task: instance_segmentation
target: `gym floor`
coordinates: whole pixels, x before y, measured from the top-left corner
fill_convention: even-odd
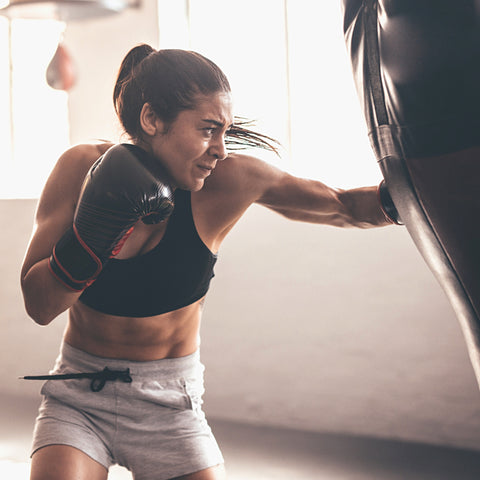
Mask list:
[[[480,452],[385,440],[303,432],[276,428],[266,428],[223,421],[210,420],[212,427],[225,456],[229,480],[408,480],[478,480],[480,476]],[[0,477],[12,480],[29,480],[28,452],[33,422],[36,414],[36,405],[16,399],[2,398],[2,411],[0,415]],[[121,467],[115,467],[110,470],[109,480],[131,480],[131,474]]]

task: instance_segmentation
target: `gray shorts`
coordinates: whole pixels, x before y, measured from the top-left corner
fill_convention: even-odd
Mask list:
[[[107,468],[114,464],[124,466],[132,472],[136,480],[165,480],[195,472],[223,463],[222,455],[202,410],[203,380],[204,367],[200,361],[199,351],[186,357],[145,362],[136,362],[98,357],[74,348],[64,343],[54,369],[51,373],[60,374],[102,371],[106,366],[112,370],[129,369],[132,382],[128,383],[120,380],[106,382],[101,391],[92,391],[90,379],[47,380],[40,391],[44,397],[37,417],[33,441],[32,453],[45,446],[59,444],[72,446],[82,451]]]

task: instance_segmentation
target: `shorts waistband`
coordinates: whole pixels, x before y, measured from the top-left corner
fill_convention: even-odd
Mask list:
[[[175,358],[168,358],[150,361],[136,361],[121,359],[115,359],[93,355],[84,351],[71,346],[65,342],[62,342],[60,353],[55,366],[53,373],[63,364],[67,364],[71,367],[83,372],[104,370],[105,366],[112,370],[120,370],[129,369],[130,373],[136,377],[149,376],[175,378],[197,373],[200,367],[203,371],[203,366],[200,361],[200,354],[199,350],[187,356]]]

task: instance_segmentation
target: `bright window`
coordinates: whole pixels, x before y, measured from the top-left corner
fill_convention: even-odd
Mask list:
[[[343,39],[340,2],[309,0],[189,0],[175,2],[159,0],[160,48],[191,48],[211,58],[226,72],[232,84],[237,114],[257,120],[258,129],[279,139],[285,148],[281,160],[267,153],[262,157],[295,174],[319,179],[333,186],[344,187],[378,183],[380,172],[369,145],[365,124],[356,94]],[[0,198],[37,198],[57,158],[69,145],[67,93],[50,89],[45,80],[45,72],[58,44],[63,26],[55,21],[18,20],[10,22],[0,16]]]
[[[368,141],[366,127],[354,86],[353,79],[343,37],[340,2],[309,0],[188,0],[187,9],[190,48],[199,51],[219,64],[230,79],[235,100],[237,114],[256,119],[260,130],[279,139],[285,147],[283,162],[271,156],[271,161],[295,174],[319,179],[333,186],[346,187],[378,183],[381,175]]]
[[[67,93],[52,89],[47,85],[45,77],[47,67],[56,50],[63,28],[61,23],[53,21],[18,20],[10,21],[0,16],[0,105],[0,164],[1,168],[0,183],[0,198],[37,198],[48,175],[58,157],[68,146],[68,126]]]

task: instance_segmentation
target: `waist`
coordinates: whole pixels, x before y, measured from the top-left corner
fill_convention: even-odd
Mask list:
[[[145,361],[136,361],[123,359],[109,358],[95,355],[73,347],[64,341],[61,346],[60,353],[58,357],[54,368],[51,373],[62,373],[68,364],[68,371],[74,371],[89,372],[102,370],[106,367],[112,370],[122,370],[129,369],[130,374],[137,379],[150,377],[154,376],[158,379],[164,379],[193,376],[204,370],[200,360],[200,354],[198,349],[191,354],[182,357]]]
[[[153,317],[141,318],[119,317],[98,312],[78,302],[70,308],[68,325],[63,340],[70,346],[99,357],[137,361],[148,361],[188,356],[199,348],[199,332],[202,308],[200,302],[169,313]]]

